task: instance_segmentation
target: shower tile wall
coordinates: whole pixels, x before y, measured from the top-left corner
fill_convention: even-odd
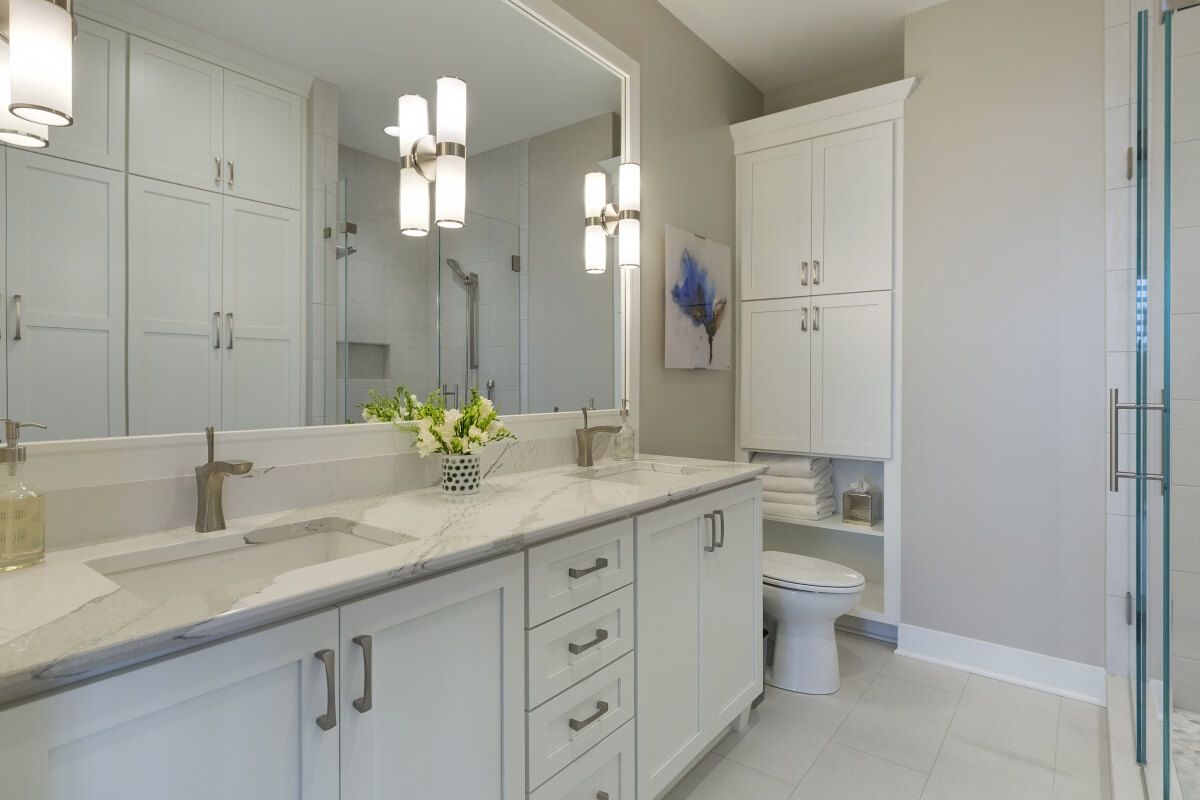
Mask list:
[[[311,243],[307,257],[307,295],[310,305],[308,337],[309,375],[306,401],[308,425],[331,424],[338,421],[336,411],[336,363],[334,357],[334,337],[338,294],[334,281],[333,239],[323,239],[324,227],[336,227],[336,191],[332,186],[337,177],[338,88],[317,78],[311,88],[308,105],[309,157],[309,216],[311,228]]]
[[[347,380],[348,409],[339,408],[338,421],[360,418],[359,405],[367,401],[372,387],[388,393],[402,382],[423,398],[436,384],[436,364],[432,356],[436,333],[435,311],[437,236],[414,238],[401,235],[398,225],[398,163],[342,145],[337,148],[338,177],[345,179],[348,198],[348,221],[357,224],[357,233],[347,237],[357,253],[336,262],[336,289],[345,292],[346,301],[336,315],[336,338],[349,341],[349,364],[339,343],[336,354],[340,401],[340,382]]]

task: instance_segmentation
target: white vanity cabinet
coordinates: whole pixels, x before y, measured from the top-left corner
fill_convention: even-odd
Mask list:
[[[296,211],[131,175],[129,179],[129,425],[132,434],[152,434],[214,426],[225,431],[300,425],[301,307],[299,257],[300,220]]]
[[[407,587],[341,606],[341,797],[350,800],[399,797],[445,800],[477,798],[519,799],[525,794],[524,701],[523,556],[512,555]]]
[[[638,517],[636,537],[637,575],[637,796],[651,800],[666,790],[749,704],[762,689],[761,483],[754,481]]]
[[[338,646],[338,613],[332,610],[110,677],[0,712],[0,766],[5,796],[25,800],[125,800],[129,798],[175,798],[179,800],[334,800],[338,798],[340,725],[324,731],[315,721],[330,710],[327,675],[318,651],[335,652]]]
[[[129,171],[135,174],[291,208],[300,206],[302,174],[302,97],[153,42],[131,36],[129,47]]]

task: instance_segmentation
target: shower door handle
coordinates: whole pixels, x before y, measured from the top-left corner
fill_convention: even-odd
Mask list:
[[[474,282],[469,289],[469,307],[468,331],[469,365],[471,369],[479,369],[478,344],[479,312],[478,277],[472,274]]]
[[[1164,472],[1154,473],[1141,473],[1134,471],[1123,471],[1119,469],[1119,439],[1120,435],[1119,412],[1125,410],[1141,410],[1162,412],[1165,420],[1167,408],[1165,403],[1150,404],[1126,403],[1120,402],[1118,389],[1110,389],[1110,447],[1109,492],[1116,493],[1119,489],[1119,479],[1142,479],[1158,481],[1165,487]]]

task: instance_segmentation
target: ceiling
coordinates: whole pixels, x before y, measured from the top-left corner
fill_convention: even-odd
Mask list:
[[[764,93],[887,58],[899,58],[903,52],[903,16],[936,4],[943,0],[737,0],[660,0],[673,14]]]
[[[412,92],[429,99],[431,131],[435,123],[435,80],[442,75],[456,75],[468,82],[468,149],[476,153],[565,126],[608,111],[619,112],[621,83],[611,72],[503,0],[437,0],[433,2],[359,0],[130,0],[130,3],[339,86],[339,142],[393,160],[399,159],[395,140],[381,133],[384,125],[395,123],[397,95]]]

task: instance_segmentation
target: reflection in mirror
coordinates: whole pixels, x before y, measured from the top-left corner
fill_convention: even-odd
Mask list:
[[[75,5],[74,126],[53,129],[44,151],[5,147],[7,292],[6,415],[51,426],[37,438],[76,438],[357,422],[372,388],[388,394],[402,383],[421,396],[438,389],[461,401],[476,386],[510,414],[616,406],[623,392],[618,275],[588,276],[583,272],[582,175],[601,168],[614,176],[620,159],[622,81],[604,66],[508,0],[449,0],[426,4],[261,0],[93,0]],[[413,238],[401,235],[398,217],[400,146],[382,129],[396,123],[398,95],[415,92],[429,99],[430,131],[436,130],[435,81],[442,75],[459,76],[467,85],[466,226]]]

